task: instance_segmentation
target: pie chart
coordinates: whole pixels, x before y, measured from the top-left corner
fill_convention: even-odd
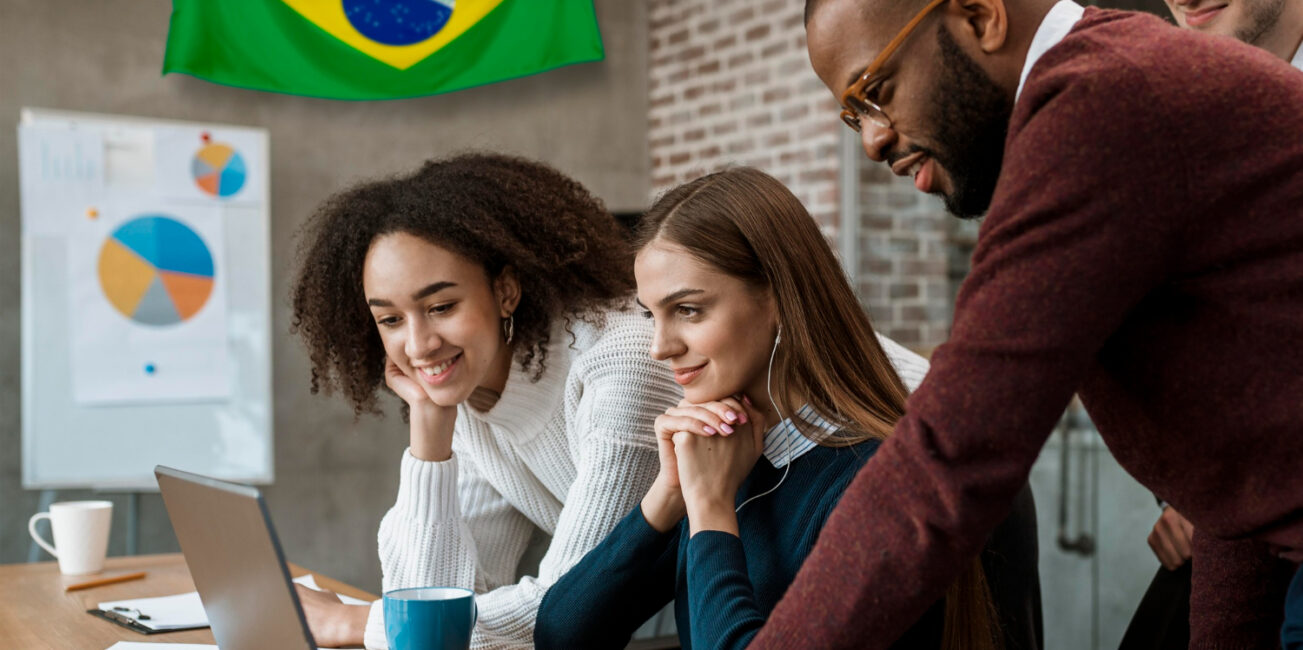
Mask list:
[[[227,198],[237,193],[244,185],[247,172],[244,160],[240,154],[228,144],[214,143],[205,146],[196,153],[192,163],[191,169],[195,182],[202,191],[214,197]]]
[[[101,248],[98,263],[99,281],[105,296],[116,310],[134,322],[155,327],[173,325],[186,321],[198,313],[208,301],[214,287],[214,268],[212,255],[201,237],[193,230],[176,219],[163,215],[152,214],[136,217],[117,228],[105,241]]]

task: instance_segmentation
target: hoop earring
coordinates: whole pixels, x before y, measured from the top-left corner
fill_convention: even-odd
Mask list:
[[[514,313],[502,321],[502,330],[506,343],[510,344],[512,342],[514,335]]]

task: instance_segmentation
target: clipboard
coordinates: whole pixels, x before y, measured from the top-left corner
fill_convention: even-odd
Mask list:
[[[143,625],[133,618],[116,612],[94,608],[86,610],[87,613],[144,635],[152,635],[178,631],[198,629],[209,627],[207,624],[184,627],[174,627],[163,629],[155,629]]]

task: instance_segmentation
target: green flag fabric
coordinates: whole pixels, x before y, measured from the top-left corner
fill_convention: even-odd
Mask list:
[[[442,93],[537,73],[565,65],[602,59],[604,53],[592,0],[174,0],[163,71],[184,73],[219,84],[283,93],[349,100],[391,99]]]

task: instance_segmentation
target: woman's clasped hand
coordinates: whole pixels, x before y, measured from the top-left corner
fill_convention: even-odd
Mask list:
[[[657,441],[664,441],[667,434],[692,534],[708,529],[738,534],[735,512],[736,495],[742,483],[763,453],[765,429],[763,416],[746,397],[696,404],[684,401],[657,420]],[[667,456],[662,453],[662,463]]]

